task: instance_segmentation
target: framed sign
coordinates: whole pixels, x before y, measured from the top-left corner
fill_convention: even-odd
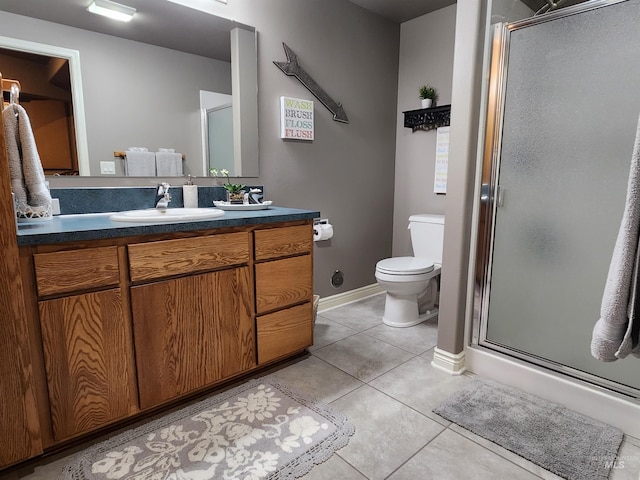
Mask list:
[[[314,140],[314,101],[293,98],[292,97],[280,97],[281,115],[281,120],[280,137],[283,139],[303,140],[310,141]]]

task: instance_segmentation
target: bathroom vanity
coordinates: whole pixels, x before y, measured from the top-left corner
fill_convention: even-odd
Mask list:
[[[111,221],[107,215],[73,216],[18,228],[17,240],[24,297],[24,324],[29,350],[35,403],[28,408],[37,413],[41,448],[26,452],[24,459],[58,448],[97,432],[140,419],[143,415],[172,407],[220,385],[300,353],[313,343],[313,219],[319,212],[275,207],[255,212],[228,212],[215,220],[146,225]]]

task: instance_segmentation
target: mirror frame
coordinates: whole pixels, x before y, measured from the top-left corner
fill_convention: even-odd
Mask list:
[[[23,40],[2,36],[0,36],[0,48],[8,49],[41,55],[46,56],[62,58],[68,60],[71,86],[74,120],[79,176],[90,176],[90,168],[86,127],[86,123],[79,51],[56,46]]]

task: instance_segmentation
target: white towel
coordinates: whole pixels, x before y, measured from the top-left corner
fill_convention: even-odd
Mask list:
[[[157,176],[183,176],[182,154],[178,153],[158,151],[155,156]]]
[[[608,362],[623,358],[631,353],[640,358],[640,346],[638,342],[639,321],[634,312],[640,305],[636,305],[640,300],[637,295],[638,279],[640,218],[640,118],[639,118],[629,175],[624,212],[613,253],[601,304],[600,318],[594,326],[591,344],[591,353],[597,359]]]
[[[125,174],[128,176],[156,176],[155,155],[153,152],[143,151],[126,151],[125,168]]]
[[[35,141],[29,117],[24,108],[16,103],[4,109],[3,116],[12,189],[17,202],[25,203],[31,206],[47,206],[51,204],[51,196],[45,182],[45,177]]]

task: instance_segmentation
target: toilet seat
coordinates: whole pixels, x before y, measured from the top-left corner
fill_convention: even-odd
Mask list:
[[[381,260],[377,263],[376,268],[377,272],[389,275],[418,275],[428,273],[434,270],[434,262],[431,260],[426,258],[410,257],[394,257]]]

